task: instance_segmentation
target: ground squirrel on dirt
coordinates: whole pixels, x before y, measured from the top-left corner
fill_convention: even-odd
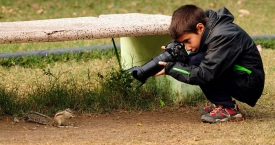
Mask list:
[[[31,111],[24,117],[24,120],[28,122],[33,122],[46,125],[52,125],[58,127],[66,126],[68,124],[66,124],[67,119],[74,117],[73,113],[71,109],[68,108],[63,111],[59,111],[55,114],[54,119],[51,118],[46,115],[42,114],[37,112]]]
[[[66,109],[63,111],[59,111],[55,114],[54,119],[53,125],[59,127],[63,126],[67,126],[66,121],[68,119],[74,117],[73,114],[72,110],[71,110],[67,108],[68,109]]]

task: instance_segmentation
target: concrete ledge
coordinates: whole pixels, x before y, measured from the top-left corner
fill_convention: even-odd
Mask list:
[[[154,14],[147,14],[132,13],[128,14],[118,14],[102,15],[98,17],[90,17],[68,18],[59,19],[39,20],[29,21],[7,22],[0,22],[0,44],[9,43],[41,42],[71,41],[72,40],[96,39],[107,38],[130,37],[135,36],[142,36],[159,35],[168,34],[168,30],[171,20],[171,16],[162,15]]]

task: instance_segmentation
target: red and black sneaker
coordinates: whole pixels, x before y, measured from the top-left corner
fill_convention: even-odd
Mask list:
[[[200,109],[201,116],[202,115],[208,114],[216,108],[216,105],[214,104],[212,104],[210,105]]]
[[[237,105],[236,104],[234,108],[226,108],[221,105],[220,105],[214,109],[208,114],[203,115],[201,118],[202,122],[209,123],[213,123],[229,121],[238,121],[243,120],[242,115],[239,110]]]

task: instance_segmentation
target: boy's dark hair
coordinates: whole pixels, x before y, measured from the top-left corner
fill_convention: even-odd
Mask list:
[[[181,36],[186,33],[196,33],[197,35],[197,29],[196,27],[198,23],[202,23],[205,27],[208,21],[208,18],[205,13],[203,9],[194,5],[185,5],[183,6],[182,6],[176,10],[174,12],[172,16],[172,20],[170,25],[169,30],[171,38],[175,40],[179,38]]]

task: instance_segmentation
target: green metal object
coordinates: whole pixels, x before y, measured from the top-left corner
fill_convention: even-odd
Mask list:
[[[120,38],[121,54],[121,61],[123,69],[128,69],[135,66],[140,66],[151,60],[151,59],[160,54],[163,53],[161,46],[165,46],[167,44],[171,41],[171,38],[167,35],[155,35],[154,36],[150,36],[128,37],[124,37]],[[169,76],[164,75],[162,76],[157,77],[158,83],[160,87],[164,87],[168,89],[171,89],[176,93],[184,94],[179,96],[179,97],[183,97],[188,94],[193,94],[191,93],[195,90],[199,88],[198,87],[180,82]],[[171,86],[163,86],[166,85],[168,84],[163,84],[168,81],[170,85]]]

